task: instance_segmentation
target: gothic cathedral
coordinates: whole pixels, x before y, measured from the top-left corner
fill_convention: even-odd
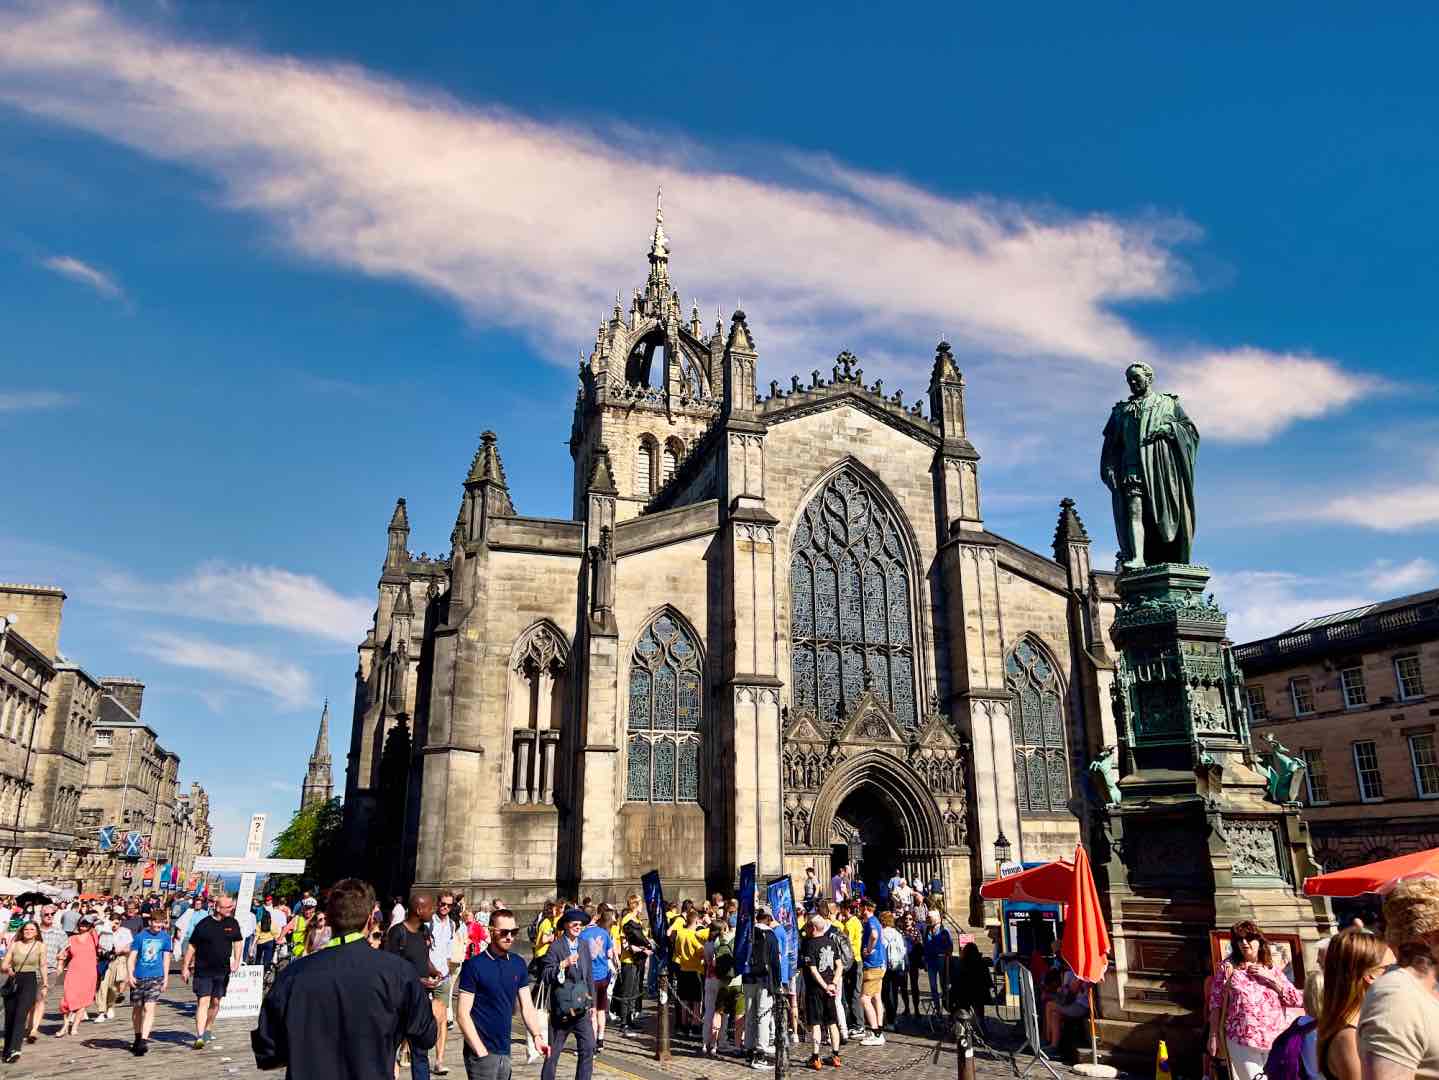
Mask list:
[[[581,364],[570,446],[575,470],[571,520],[524,517],[513,502],[494,435],[485,433],[465,479],[448,558],[411,555],[404,499],[393,514],[373,627],[361,644],[344,798],[353,852],[382,852],[395,886],[442,884],[524,905],[558,893],[618,897],[656,866],[671,897],[733,886],[741,864],[754,861],[762,878],[854,861],[871,884],[895,872],[943,883],[953,915],[982,926],[978,886],[1004,857],[1024,863],[1069,856],[1090,819],[1086,764],[1115,740],[1105,628],[1114,617],[1114,576],[1090,570],[1088,538],[1070,500],[1062,501],[1051,558],[985,530],[978,453],[966,434],[966,385],[947,342],[937,345],[926,402],[865,382],[855,356],[841,352],[830,373],[755,392],[759,345],[742,310],[708,334],[695,310],[686,318],[669,276],[669,243],[657,211],[645,287],[599,322],[593,353]]]

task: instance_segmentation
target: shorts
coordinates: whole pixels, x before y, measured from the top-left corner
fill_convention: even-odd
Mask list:
[[[880,994],[883,982],[885,968],[880,967],[876,968],[867,968],[863,969],[861,989],[861,994],[865,996],[874,996]]]
[[[209,976],[196,973],[192,979],[192,986],[197,998],[203,997],[222,999],[227,991],[229,975]]]
[[[594,1006],[596,1010],[603,1012],[609,1008],[611,978],[607,977],[594,980],[595,993],[594,998]]]
[[[836,1005],[836,998],[826,993],[818,986],[807,983],[804,996],[805,1004],[805,1018],[808,1026],[824,1028],[838,1024],[838,1015]]]
[[[448,1001],[449,991],[452,976],[447,975],[432,987],[429,991],[430,996],[435,1000]]]
[[[160,998],[164,981],[162,977],[135,979],[131,987],[130,998],[132,1005],[140,1005],[157,1002]]]
[[[714,1008],[716,1013],[723,1013],[736,1018],[744,1016],[744,998],[742,986],[723,986],[717,992]]]
[[[688,1002],[701,1002],[703,998],[703,976],[698,972],[680,970],[678,977],[677,995],[680,1000]]]

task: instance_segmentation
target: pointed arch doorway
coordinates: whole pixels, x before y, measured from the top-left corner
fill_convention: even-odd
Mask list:
[[[881,896],[880,885],[904,870],[906,842],[904,829],[897,816],[898,810],[879,785],[866,781],[861,783],[842,800],[836,811],[831,833],[831,876],[845,863],[854,863],[856,876],[864,882],[866,896]]]

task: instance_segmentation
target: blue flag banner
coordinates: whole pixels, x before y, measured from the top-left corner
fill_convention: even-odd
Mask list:
[[[788,875],[771,880],[767,885],[767,897],[772,913],[780,951],[781,981],[787,985],[797,969],[798,953],[798,930],[793,888]]]
[[[754,898],[756,882],[756,864],[747,862],[740,869],[736,938],[734,948],[735,970],[742,975],[749,973],[754,923]]]
[[[102,852],[109,852],[114,849],[116,842],[116,826],[112,825],[108,825],[100,829],[98,833],[98,850]]]
[[[164,863],[158,868],[157,880],[158,886],[163,889],[169,886],[170,863]]]
[[[655,962],[661,964],[667,962],[669,954],[669,942],[665,920],[664,902],[659,872],[653,869],[642,876],[642,889],[646,911],[650,922],[651,934],[656,943]]]
[[[140,858],[143,853],[143,835],[137,831],[131,831],[124,834],[122,855],[127,858]]]

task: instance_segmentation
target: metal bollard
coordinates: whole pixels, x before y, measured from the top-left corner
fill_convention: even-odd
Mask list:
[[[658,980],[657,1037],[655,1059],[660,1062],[667,1062],[671,1059],[670,1046],[670,1034],[669,983],[668,964],[661,969]]]
[[[789,1034],[788,1030],[791,993],[787,988],[775,996],[776,1017],[775,1022],[775,1080],[786,1080],[789,1073]]]
[[[970,1024],[972,1015],[967,1009],[961,1011],[956,1022],[957,1080],[975,1080],[975,1068],[973,1036]]]

